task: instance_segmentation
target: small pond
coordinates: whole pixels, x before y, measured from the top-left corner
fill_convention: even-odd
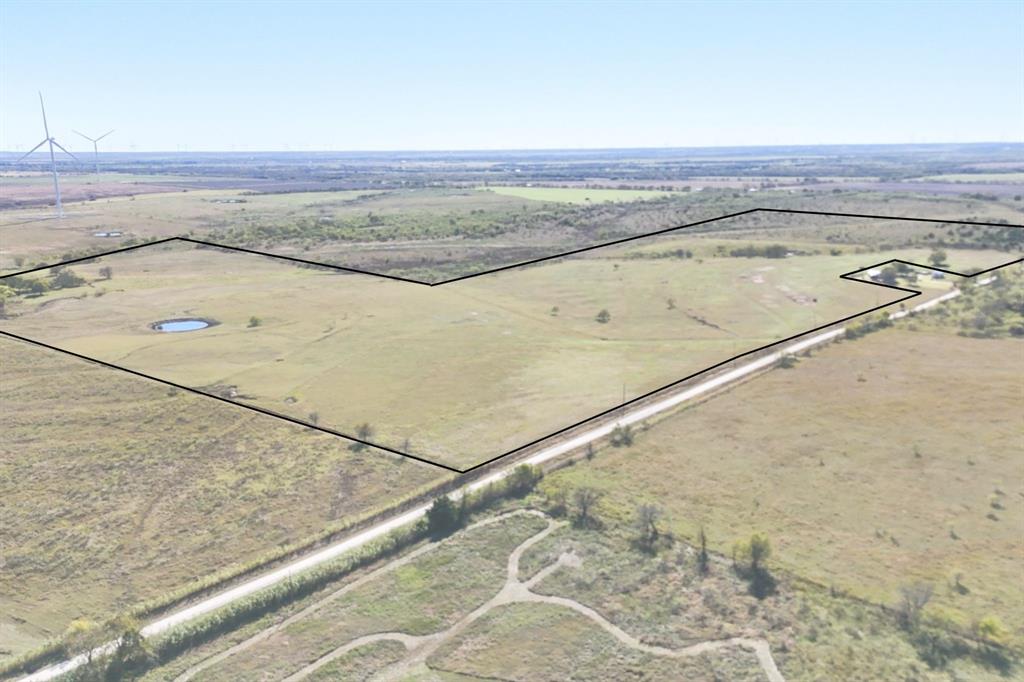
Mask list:
[[[151,328],[160,332],[185,332],[203,329],[211,326],[215,323],[210,320],[206,320],[197,318],[185,318],[183,319],[175,319],[156,322],[151,325]]]

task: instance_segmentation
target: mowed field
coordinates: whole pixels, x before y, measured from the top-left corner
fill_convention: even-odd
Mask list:
[[[100,621],[124,609],[184,587],[209,575],[254,561],[279,547],[298,543],[329,528],[344,526],[439,480],[444,471],[377,451],[352,452],[339,439],[22,343],[0,337],[0,519],[0,660],[26,651],[63,632],[71,620],[82,617]]]
[[[923,581],[936,589],[927,613],[967,627],[987,616],[997,616],[1009,629],[1015,647],[1024,642],[1024,592],[1021,588],[1021,560],[1024,553],[1024,483],[1021,435],[1024,424],[1024,341],[1017,339],[971,339],[940,331],[915,331],[912,318],[893,328],[823,349],[789,369],[780,369],[655,424],[639,435],[631,448],[600,451],[592,462],[550,475],[543,485],[570,489],[587,484],[601,490],[604,514],[619,520],[630,518],[637,503],[663,506],[675,532],[692,539],[703,526],[713,547],[727,554],[733,542],[760,531],[771,539],[776,565],[815,582],[880,604],[896,604],[900,587]]]
[[[874,262],[875,253],[783,258],[631,259],[629,248],[594,251],[589,255],[432,287],[295,266],[277,260],[174,243],[113,256],[76,268],[90,284],[10,303],[0,329],[190,387],[198,388],[352,435],[368,423],[363,439],[460,468],[471,466],[739,354],[901,297],[899,292],[838,279],[839,274]],[[150,328],[157,321],[188,317],[206,318],[219,324],[197,332],[165,334]],[[970,251],[950,255],[957,263],[986,264],[999,254]],[[111,281],[100,278],[99,267],[114,269]],[[920,260],[925,254],[909,249],[901,255]],[[950,283],[927,283],[936,294]],[[676,249],[678,237],[665,242]]]

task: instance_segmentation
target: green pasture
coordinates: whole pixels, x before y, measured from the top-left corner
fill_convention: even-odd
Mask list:
[[[603,252],[507,271],[439,287],[427,287],[379,278],[304,268],[266,258],[175,244],[110,257],[74,269],[89,279],[89,285],[8,302],[12,317],[0,323],[6,330],[180,384],[214,392],[353,435],[361,424],[370,424],[372,441],[459,467],[467,467],[738,354],[899,297],[898,292],[838,279],[839,274],[871,262],[868,255],[647,260],[617,259]],[[220,324],[198,332],[169,334],[153,331],[153,322],[190,316],[212,319]],[[101,279],[99,268],[113,267],[113,279]],[[969,260],[985,252],[954,254]],[[596,319],[602,310],[610,316],[604,324]]]

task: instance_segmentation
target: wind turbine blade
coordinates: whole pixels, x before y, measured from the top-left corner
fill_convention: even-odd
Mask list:
[[[104,134],[94,140],[94,142],[97,142],[115,131],[116,130],[112,129],[111,130]]]
[[[73,158],[77,161],[81,162],[75,155],[66,149],[62,146],[55,140],[50,140],[54,145]]]
[[[15,163],[18,163],[33,153],[49,141],[48,139],[44,139],[31,150],[15,161]]]
[[[73,129],[72,132],[73,132],[82,137],[92,142],[98,141],[78,131]]]
[[[39,92],[39,96],[42,114],[43,119],[44,123],[44,130],[48,139],[50,136],[48,130],[48,125],[45,112],[45,107],[43,102],[43,98],[41,92]]]

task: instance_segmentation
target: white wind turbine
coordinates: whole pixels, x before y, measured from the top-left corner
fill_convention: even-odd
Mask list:
[[[114,132],[113,129],[96,138],[92,138],[76,130],[72,131],[80,136],[92,142],[94,147],[94,158],[96,175],[99,175],[98,150],[97,142]]]
[[[62,146],[49,134],[47,121],[42,96],[40,91],[39,95],[45,134],[47,137],[14,163],[18,163],[33,153],[45,144],[48,144],[55,191],[57,213],[60,218],[64,217],[62,206],[57,166],[55,158],[54,147],[55,146],[73,158],[78,161],[77,157]]]

